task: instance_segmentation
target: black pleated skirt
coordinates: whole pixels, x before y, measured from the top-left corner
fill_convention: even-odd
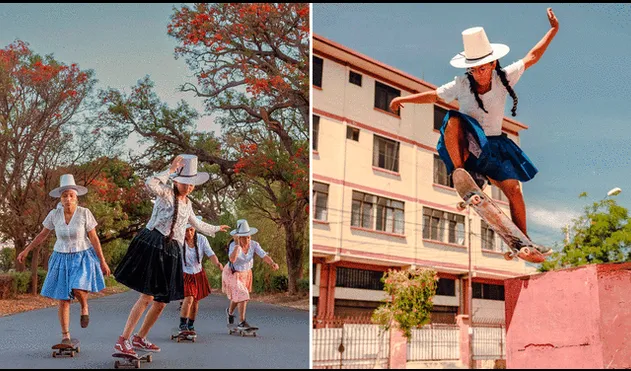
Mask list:
[[[118,265],[114,272],[115,279],[131,289],[144,294],[154,296],[154,301],[166,303],[184,298],[184,283],[181,250],[177,241],[173,240],[168,243],[166,237],[156,229],[150,230],[144,228],[132,239],[126,254]]]

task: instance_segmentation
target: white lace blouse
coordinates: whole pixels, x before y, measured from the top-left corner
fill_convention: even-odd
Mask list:
[[[54,251],[62,253],[72,253],[84,251],[92,247],[88,237],[88,232],[92,231],[98,224],[90,210],[78,205],[68,224],[66,224],[63,207],[58,207],[50,211],[42,224],[46,229],[55,230],[57,239],[54,246]]]
[[[202,262],[204,256],[211,257],[215,255],[215,254],[211,247],[207,238],[201,234],[197,234],[197,247],[199,255],[199,262],[197,261],[197,257],[194,246],[190,246],[186,241],[184,247],[183,269],[184,273],[191,274],[191,275],[199,273],[203,268]]]
[[[156,229],[166,236],[170,234],[174,210],[174,196],[173,187],[166,186],[170,173],[168,170],[157,174],[148,178],[145,183],[147,187],[156,197],[151,218],[147,224],[146,228],[150,230]],[[220,230],[220,227],[211,225],[197,219],[193,211],[191,200],[182,201],[178,200],[179,203],[176,223],[173,230],[173,240],[177,241],[181,247],[184,243],[186,225],[190,224],[199,232],[214,238],[216,232]]]

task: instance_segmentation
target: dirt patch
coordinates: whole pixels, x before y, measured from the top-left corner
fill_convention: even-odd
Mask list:
[[[300,294],[291,296],[286,293],[277,293],[273,294],[251,294],[251,301],[257,301],[272,304],[289,307],[302,310],[309,311],[311,306],[311,302],[308,294]]]
[[[25,294],[21,294],[15,299],[10,299],[0,300],[0,316],[5,316],[31,310],[40,309],[58,305],[58,300],[53,299],[39,295]],[[123,292],[128,290],[126,287],[115,286],[111,287],[107,287],[99,293],[89,293],[88,300],[109,295]],[[73,303],[78,301],[74,300]]]

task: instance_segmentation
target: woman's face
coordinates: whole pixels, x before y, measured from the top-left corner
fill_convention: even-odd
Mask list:
[[[174,182],[177,188],[180,195],[187,196],[194,190],[195,186],[193,185],[186,184],[177,182]]]
[[[238,242],[240,246],[245,247],[249,245],[251,238],[251,236],[239,236],[238,238]]]
[[[64,208],[68,208],[74,205],[76,206],[78,201],[76,191],[72,190],[67,190],[62,193],[61,197],[61,201],[62,205]]]
[[[492,77],[492,73],[496,65],[496,61],[492,61],[483,65],[469,68],[469,70],[478,84],[482,86],[488,86],[490,83]]]
[[[187,228],[185,232],[185,237],[187,240],[191,240],[194,236],[195,232],[195,228],[191,227],[189,228]]]

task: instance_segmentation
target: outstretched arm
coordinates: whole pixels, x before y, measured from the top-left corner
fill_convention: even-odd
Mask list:
[[[551,27],[544,37],[533,47],[523,59],[525,69],[527,69],[539,61],[542,56],[550,43],[558,31],[559,27],[558,21],[551,8],[547,8],[547,13],[548,17]]]
[[[396,112],[400,107],[404,107],[402,103],[414,103],[418,104],[429,103],[434,103],[437,101],[438,97],[435,90],[415,94],[403,97],[398,97],[393,99],[390,104],[390,108],[392,112]]]

